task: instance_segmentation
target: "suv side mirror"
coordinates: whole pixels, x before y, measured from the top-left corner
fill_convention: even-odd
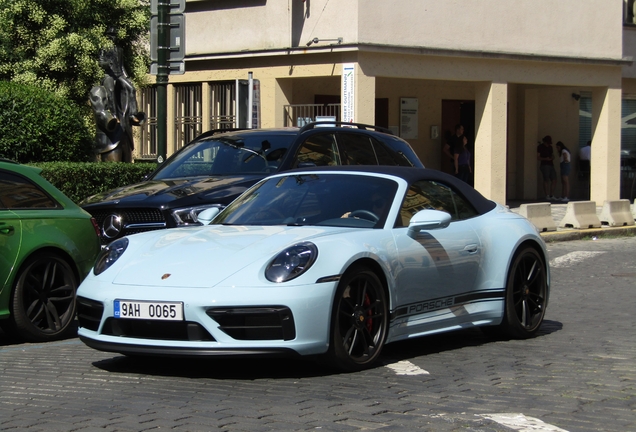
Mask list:
[[[430,230],[444,228],[448,227],[452,218],[450,214],[446,212],[430,209],[432,210],[422,210],[416,213],[412,218],[409,224],[408,231],[408,236],[414,238],[423,230]]]

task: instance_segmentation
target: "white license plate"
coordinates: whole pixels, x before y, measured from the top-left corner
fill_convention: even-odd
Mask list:
[[[114,301],[114,318],[121,318],[142,319],[159,320],[178,320],[180,321],[184,319],[183,312],[183,302],[156,302],[129,300],[118,300]]]

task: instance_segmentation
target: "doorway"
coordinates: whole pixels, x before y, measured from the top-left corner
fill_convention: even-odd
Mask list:
[[[447,173],[454,174],[454,165],[452,160],[447,157],[443,152],[443,147],[454,133],[456,125],[460,124],[464,126],[464,134],[468,140],[467,148],[469,149],[472,155],[471,164],[474,168],[474,150],[475,128],[475,102],[470,100],[442,100],[442,121],[441,125],[442,131],[442,145],[440,149],[441,165],[441,170]],[[473,180],[471,176],[471,185],[473,184]]]

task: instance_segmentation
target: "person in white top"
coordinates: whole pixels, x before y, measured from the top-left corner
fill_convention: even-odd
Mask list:
[[[560,141],[556,143],[557,152],[560,156],[560,167],[562,187],[562,196],[560,200],[563,202],[569,202],[569,176],[571,169],[571,155],[569,149]]]
[[[591,141],[588,141],[586,146],[580,148],[579,152],[579,156],[580,160],[583,160],[590,161],[591,155]]]

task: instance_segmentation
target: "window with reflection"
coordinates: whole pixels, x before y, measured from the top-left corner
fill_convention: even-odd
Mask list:
[[[414,183],[410,186],[401,207],[400,211],[401,221],[403,226],[407,226],[414,214],[421,210],[432,209],[446,212],[450,214],[453,221],[468,219],[479,215],[473,206],[464,198],[447,185],[434,181],[426,181],[422,180]]]
[[[333,134],[317,134],[309,137],[302,145],[298,153],[296,167],[311,166],[328,166],[341,165],[340,157],[336,143],[335,138]]]
[[[53,209],[59,207],[58,203],[36,185],[29,180],[21,176],[0,170],[0,208],[13,210],[30,209]]]
[[[397,183],[392,180],[375,176],[340,174],[302,174],[274,178],[264,181],[241,196],[231,204],[214,220],[214,224],[235,225],[287,225],[291,226],[314,225],[367,228],[382,228],[386,220],[397,189]]]

